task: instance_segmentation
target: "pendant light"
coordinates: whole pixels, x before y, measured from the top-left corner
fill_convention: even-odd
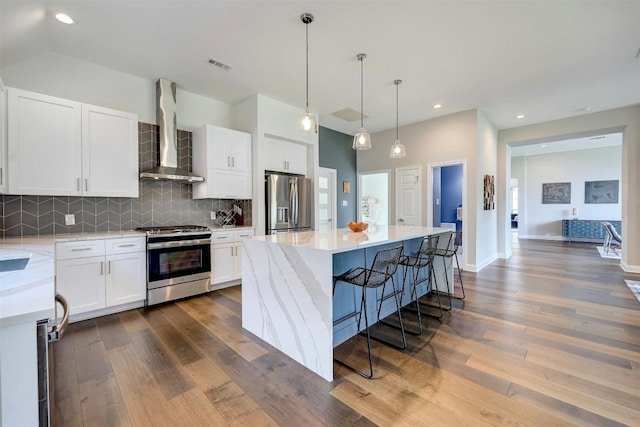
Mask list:
[[[361,62],[361,126],[358,132],[354,137],[352,148],[356,150],[367,150],[371,149],[371,142],[370,135],[366,131],[363,124],[364,115],[363,110],[363,62],[367,54],[361,53],[357,55],[357,59]]]
[[[398,86],[403,81],[398,79],[393,81],[396,86],[396,139],[390,150],[390,158],[402,158],[406,157],[406,153],[405,146],[400,143],[399,136],[398,127],[399,129],[398,119],[399,115],[398,114],[399,107],[398,96]]]
[[[306,103],[305,110],[298,121],[297,130],[297,135],[310,136],[318,133],[318,118],[316,114],[311,113],[309,106],[309,83],[308,36],[308,25],[313,22],[314,16],[309,13],[303,13],[300,17],[306,28]]]

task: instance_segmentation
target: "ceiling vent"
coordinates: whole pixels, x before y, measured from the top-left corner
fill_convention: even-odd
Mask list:
[[[228,71],[232,69],[232,66],[228,64],[222,62],[215,59],[209,59],[209,63],[225,71]]]
[[[345,108],[330,114],[347,122],[355,122],[361,120],[361,114],[360,112],[355,110],[351,108]],[[369,117],[368,115],[364,114],[362,117],[365,119]]]

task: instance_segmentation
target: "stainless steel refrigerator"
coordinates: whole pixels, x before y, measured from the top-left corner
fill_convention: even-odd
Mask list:
[[[313,199],[312,194],[312,181],[304,176],[277,174],[265,174],[266,218],[266,234],[297,231],[310,230],[312,226]]]

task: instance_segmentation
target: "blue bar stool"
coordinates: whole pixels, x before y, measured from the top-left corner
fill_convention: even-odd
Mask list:
[[[403,252],[403,245],[388,249],[379,249],[374,258],[371,268],[361,267],[353,268],[342,274],[334,276],[333,288],[335,293],[335,286],[338,281],[348,283],[362,288],[362,297],[359,310],[340,319],[334,323],[340,322],[351,317],[357,316],[357,329],[359,333],[364,334],[360,329],[361,320],[364,314],[365,328],[365,333],[367,340],[367,345],[369,365],[369,370],[368,374],[353,367],[344,362],[334,358],[339,363],[347,367],[367,379],[372,379],[374,374],[371,347],[371,338],[402,350],[407,347],[406,339],[402,319],[401,310],[394,279],[393,277],[397,270],[398,264]],[[386,284],[390,279],[397,310],[402,338],[402,344],[398,345],[380,338],[372,337],[370,333],[367,311],[367,290],[381,287],[383,296]],[[380,313],[378,308],[378,322]]]

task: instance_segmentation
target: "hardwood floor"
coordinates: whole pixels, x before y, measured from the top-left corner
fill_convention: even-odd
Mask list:
[[[72,324],[66,336],[55,346],[56,410],[58,425],[67,426],[362,426],[446,426],[515,425],[554,426],[562,425],[595,426],[640,425],[640,304],[626,286],[623,278],[639,279],[637,275],[625,275],[615,260],[599,258],[594,245],[545,241],[515,241],[511,259],[497,261],[479,273],[462,272],[467,296],[440,320],[423,319],[426,329],[422,336],[408,335],[409,348],[401,351],[373,342],[375,380],[365,379],[336,363],[334,382],[326,382],[241,328],[241,288],[237,287],[149,309],[141,309]],[[366,345],[359,336],[336,351],[364,367],[366,363]],[[381,325],[377,333],[394,334],[398,331]],[[409,311],[404,314],[409,324],[413,320]]]

